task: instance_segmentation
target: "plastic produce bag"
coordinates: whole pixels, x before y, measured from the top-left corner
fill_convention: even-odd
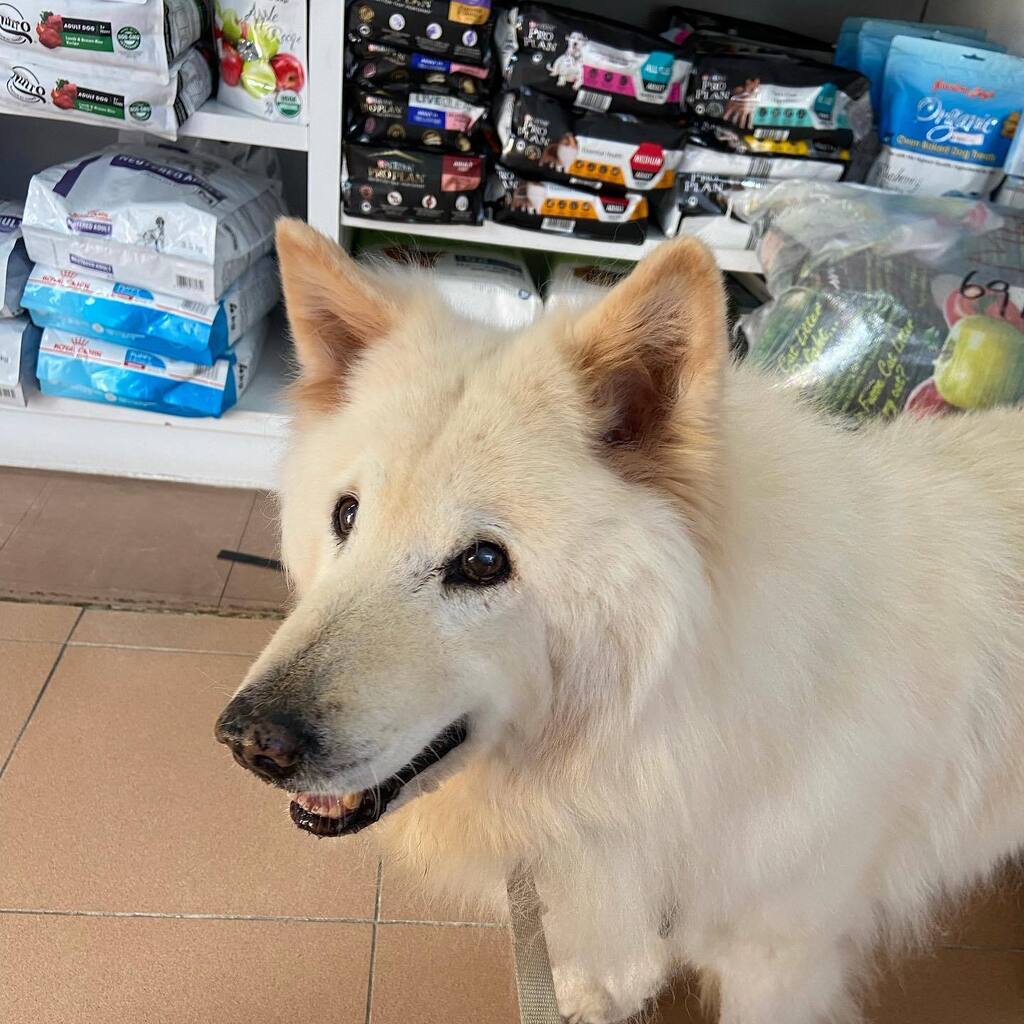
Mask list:
[[[23,203],[0,200],[0,318],[17,316],[21,311],[20,297],[31,267],[22,236]]]
[[[161,357],[146,351],[68,333],[52,328],[44,329],[38,357],[37,374],[43,394],[111,404],[187,417],[211,416],[218,417],[233,406],[244,392],[255,370],[267,330],[267,320],[256,325],[224,356],[210,367]]]
[[[26,202],[23,230],[29,255],[34,261],[67,270],[79,270],[111,280],[209,304],[215,303],[242,273],[273,248],[274,220],[286,210],[275,185],[211,154],[171,146],[115,145],[79,159],[51,167],[32,177]]]
[[[893,417],[905,409],[919,415],[956,412],[1021,402],[1024,394],[1024,215],[968,199],[916,197],[842,184],[784,182],[765,190],[740,195],[733,209],[763,233],[758,248],[772,301],[742,320],[752,361],[782,374],[788,384],[820,402],[828,411],[857,421],[872,417]]]
[[[34,267],[25,288],[23,302],[37,324],[100,340],[106,340],[184,361],[210,366],[254,324],[265,317],[281,296],[275,260],[268,254],[238,279],[217,304],[206,304],[185,300],[71,271],[65,271],[39,264]]]

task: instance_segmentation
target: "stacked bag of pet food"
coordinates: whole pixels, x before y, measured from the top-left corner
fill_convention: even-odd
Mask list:
[[[0,200],[0,405],[23,406],[27,404],[27,390],[34,375],[35,355],[39,345],[40,331],[22,310],[21,295],[31,268],[21,232],[23,205],[20,201]]]
[[[887,190],[930,196],[949,194],[988,198],[1001,183],[1010,146],[1024,107],[1024,59],[1007,54],[1002,46],[986,41],[984,31],[964,27],[857,18],[843,22],[835,59],[849,64],[870,79],[872,103],[878,115],[882,148],[869,173],[868,183]]]
[[[493,24],[489,0],[352,0],[346,14],[347,99],[343,188],[344,209],[348,214],[382,220],[437,224],[477,225],[482,221],[486,135],[492,74],[491,43]]]
[[[250,155],[227,148],[224,156],[210,152],[208,146],[188,150],[167,145],[120,144],[42,171],[31,178],[22,226],[28,257],[35,262],[20,301],[43,331],[36,369],[43,393],[184,416],[218,416],[234,405],[252,379],[267,330],[267,315],[280,296],[276,267],[272,256],[274,219],[286,211],[278,187],[263,168],[248,170]]]
[[[754,240],[750,226],[728,217],[735,196],[781,179],[829,181],[862,180],[874,151],[868,79],[857,71],[833,64],[830,45],[772,26],[681,7],[671,9],[664,37],[691,50],[694,62],[684,100],[688,131],[674,191],[655,206],[664,234],[697,234],[710,244],[727,248],[751,248]]]
[[[646,238],[650,197],[672,188],[679,167],[685,135],[680,108],[692,64],[687,49],[613,21],[544,4],[523,4],[499,15],[495,30],[505,90],[497,102],[495,119],[501,154],[487,190],[494,220],[536,230],[640,245]]]
[[[7,84],[0,92],[0,111],[47,115],[80,122],[149,132],[174,140],[180,125],[212,94],[213,82],[210,57],[200,44],[208,36],[210,25],[207,0],[145,0],[122,4],[103,0],[66,0],[62,5],[51,0],[19,0],[18,5],[0,4],[0,74]]]

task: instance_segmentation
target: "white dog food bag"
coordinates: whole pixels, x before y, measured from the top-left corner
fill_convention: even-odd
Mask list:
[[[21,311],[20,300],[23,288],[31,270],[31,265],[22,236],[23,203],[0,200],[0,318],[17,316]]]
[[[34,380],[34,371],[42,330],[30,321],[28,315],[0,320],[0,406],[25,406]]]
[[[144,131],[175,140],[179,126],[212,94],[213,81],[210,65],[199,49],[194,48],[171,67],[168,81],[127,69],[65,62],[60,58],[13,52],[12,48],[0,46],[0,79],[6,86],[0,88],[0,111],[47,116],[111,128]]]
[[[553,258],[551,273],[545,293],[545,308],[552,309],[578,308],[592,305],[629,274],[634,265],[630,262],[564,255],[558,255]]]
[[[26,55],[48,54],[59,60],[66,74],[79,64],[117,68],[137,76],[169,82],[171,65],[210,30],[209,12],[204,0],[155,0],[132,6],[111,3],[106,0],[19,0],[18,5],[0,4],[0,45],[18,65]]]
[[[286,212],[282,198],[271,182],[248,173],[213,155],[169,146],[121,145],[55,166],[35,175],[30,183],[23,226],[28,253],[34,261],[62,269],[83,271],[111,280],[206,303],[214,303],[245,270],[273,248],[274,219]]]

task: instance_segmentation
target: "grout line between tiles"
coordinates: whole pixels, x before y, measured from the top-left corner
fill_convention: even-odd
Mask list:
[[[253,491],[252,502],[241,532],[235,545],[236,551],[241,549],[242,541],[248,529],[258,498],[258,492]],[[232,576],[234,568],[237,563],[233,562],[228,562],[228,570],[217,603],[218,608],[222,604]]]
[[[36,697],[15,738],[7,757],[0,766],[0,781],[1,781],[18,748],[23,737],[56,671],[61,663],[68,646],[68,641],[65,639]],[[73,633],[84,613],[84,609],[81,609],[68,633],[69,638]]]
[[[383,865],[380,859],[377,866],[375,901],[368,978],[365,1017],[365,1024],[371,1024],[372,1008],[376,963],[376,954],[381,905],[382,889],[382,875]]]
[[[435,927],[478,928],[503,929],[505,925],[495,922],[480,922],[458,921],[413,919],[381,919],[378,923],[382,925],[419,925]]]
[[[324,924],[374,924],[371,918],[347,917],[320,917],[265,915],[181,913],[130,911],[60,910],[33,908],[14,908],[0,907],[0,914],[31,916],[162,919],[169,920],[211,920]]]
[[[109,648],[166,653],[174,653],[212,655],[221,655],[254,658],[258,655],[260,651],[243,651],[216,649],[200,649],[180,647],[129,644],[76,641],[70,641],[67,646],[89,648]]]

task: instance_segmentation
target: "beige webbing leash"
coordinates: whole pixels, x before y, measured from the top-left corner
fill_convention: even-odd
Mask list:
[[[531,873],[521,865],[509,876],[507,884],[514,958],[514,968],[521,1024],[563,1024],[558,1010],[547,946],[541,920],[539,897]]]

